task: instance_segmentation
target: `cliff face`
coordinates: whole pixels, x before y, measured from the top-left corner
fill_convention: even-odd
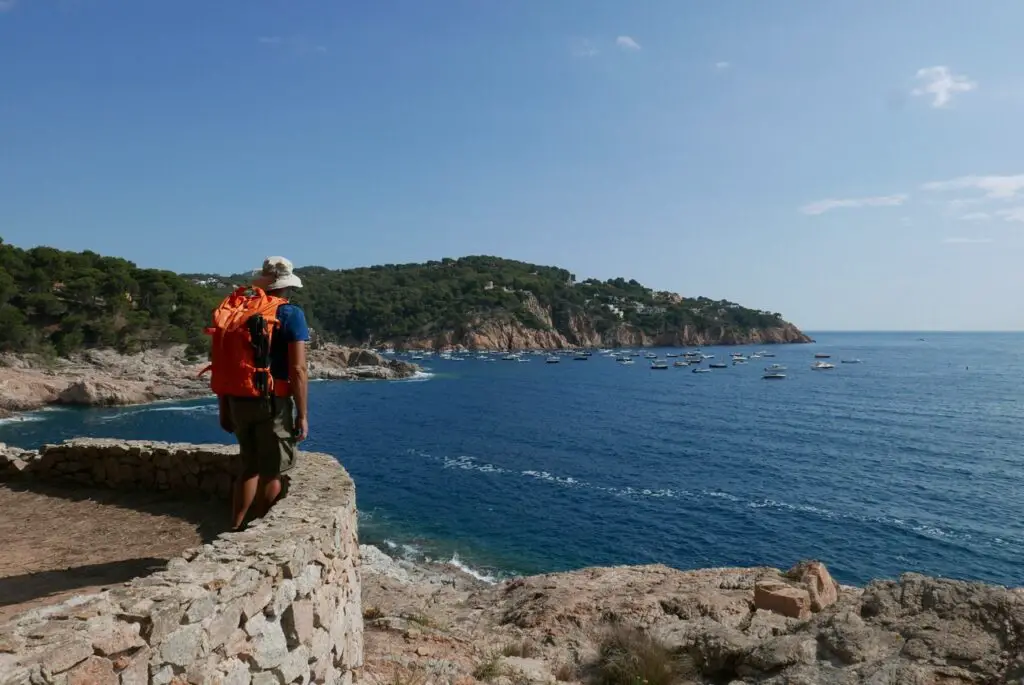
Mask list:
[[[389,341],[400,349],[439,349],[460,347],[481,350],[529,349],[554,349],[608,347],[700,346],[799,343],[813,342],[810,338],[788,321],[769,328],[754,328],[741,331],[720,326],[702,329],[689,325],[677,330],[653,336],[630,324],[622,323],[602,333],[597,331],[593,319],[581,312],[573,313],[560,323],[554,320],[550,308],[544,306],[530,293],[523,303],[525,311],[536,320],[538,327],[530,326],[510,316],[499,318],[478,318],[468,325],[459,329],[445,331],[435,336]]]
[[[437,336],[392,341],[399,349],[439,349],[455,347],[484,350],[527,349],[564,349],[582,347],[608,347],[702,346],[800,343],[812,342],[811,338],[790,323],[768,328],[756,328],[743,331],[729,330],[723,327],[701,330],[691,326],[663,334],[652,336],[629,324],[622,324],[602,334],[595,331],[592,324],[584,315],[571,318],[564,333],[551,327],[544,329],[531,328],[516,320],[483,320],[459,330],[448,330]]]

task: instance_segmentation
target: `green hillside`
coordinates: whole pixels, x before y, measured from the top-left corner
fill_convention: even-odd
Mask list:
[[[381,344],[463,331],[491,322],[511,323],[527,330],[556,331],[571,341],[581,323],[599,335],[628,329],[655,338],[687,327],[696,331],[715,331],[715,336],[738,338],[751,331],[787,326],[779,314],[745,308],[733,303],[653,291],[632,280],[580,281],[567,271],[484,255],[416,264],[387,265],[343,270],[307,266],[298,270],[306,285],[294,297],[306,310],[312,326],[327,340],[353,344]],[[214,306],[233,283],[246,282],[250,276],[226,277],[143,269],[124,259],[39,247],[25,250],[0,242],[0,351],[57,353],[63,355],[88,347],[112,347],[127,352],[167,343],[187,343],[198,353],[208,345],[202,331]]]

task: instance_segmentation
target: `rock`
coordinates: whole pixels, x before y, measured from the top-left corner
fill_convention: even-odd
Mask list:
[[[545,662],[534,658],[510,657],[502,657],[500,665],[502,672],[512,678],[513,682],[544,683],[552,683],[556,681]]]
[[[803,585],[808,591],[810,598],[810,607],[813,612],[818,612],[836,602],[838,598],[839,585],[832,578],[824,564],[818,561],[804,561],[796,565],[786,573],[786,577]]]
[[[109,659],[96,656],[90,656],[69,671],[67,675],[67,685],[119,685],[119,678],[115,674],[112,663]]]
[[[140,635],[140,625],[136,623],[129,623],[121,621],[114,621],[111,616],[102,616],[100,621],[93,620],[89,623],[97,622],[91,629],[93,633],[92,644],[96,654],[103,656],[114,656],[144,645],[144,641]]]
[[[308,665],[309,653],[305,647],[300,647],[295,650],[287,654],[281,662],[273,671],[280,680],[281,683],[293,683],[301,677],[303,682],[308,678],[310,670]]]
[[[261,669],[268,670],[280,664],[288,653],[287,640],[279,622],[266,619],[263,615],[258,615],[246,622],[245,630],[251,636],[250,651],[253,663]]]
[[[43,654],[39,660],[44,674],[56,674],[67,670],[94,654],[91,643],[76,637],[71,637],[52,646]]]
[[[802,620],[810,617],[811,613],[809,591],[793,587],[781,582],[770,581],[756,583],[754,595],[754,604],[756,608],[774,612],[781,615]]]
[[[190,665],[199,653],[204,635],[203,626],[196,624],[182,627],[172,633],[164,640],[159,649],[160,659],[164,662],[172,664],[183,668]]]
[[[307,599],[296,601],[282,613],[281,624],[288,642],[289,649],[294,649],[299,645],[311,645],[314,629],[313,602]]]

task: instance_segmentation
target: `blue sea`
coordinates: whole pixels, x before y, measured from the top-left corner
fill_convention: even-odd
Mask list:
[[[596,352],[589,360],[545,364],[543,355],[527,363],[427,359],[425,376],[398,382],[316,382],[311,388],[311,436],[305,448],[334,454],[356,479],[362,537],[408,557],[457,562],[489,577],[572,569],[592,565],[663,563],[680,568],[757,565],[786,567],[803,558],[823,559],[841,582],[856,584],[909,571],[1014,585],[1024,585],[1024,334],[872,333],[817,333],[815,344],[770,347],[775,356],[699,375],[685,368],[652,371],[642,357],[629,367]],[[0,424],[0,441],[30,448],[78,435],[201,442],[229,442],[218,428],[213,401],[205,400],[119,409],[45,411]],[[785,381],[762,380],[762,369],[773,362],[789,367]],[[831,354],[835,369],[817,372],[810,368],[816,352]],[[721,360],[747,348],[704,348]],[[840,364],[843,358],[860,358],[863,364]]]

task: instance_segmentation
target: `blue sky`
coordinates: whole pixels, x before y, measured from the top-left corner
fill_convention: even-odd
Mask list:
[[[341,267],[488,253],[569,268],[580,277],[631,277],[657,288],[721,298],[778,311],[806,329],[1024,329],[1024,309],[1012,306],[1024,284],[1024,137],[1015,134],[1024,113],[1024,49],[1019,39],[1024,3],[1008,0],[718,2],[562,0],[403,0],[372,2],[256,0],[0,0],[0,237],[19,246],[43,244],[122,255],[142,265],[180,270],[233,272],[258,266],[266,254],[284,254],[297,263]]]

